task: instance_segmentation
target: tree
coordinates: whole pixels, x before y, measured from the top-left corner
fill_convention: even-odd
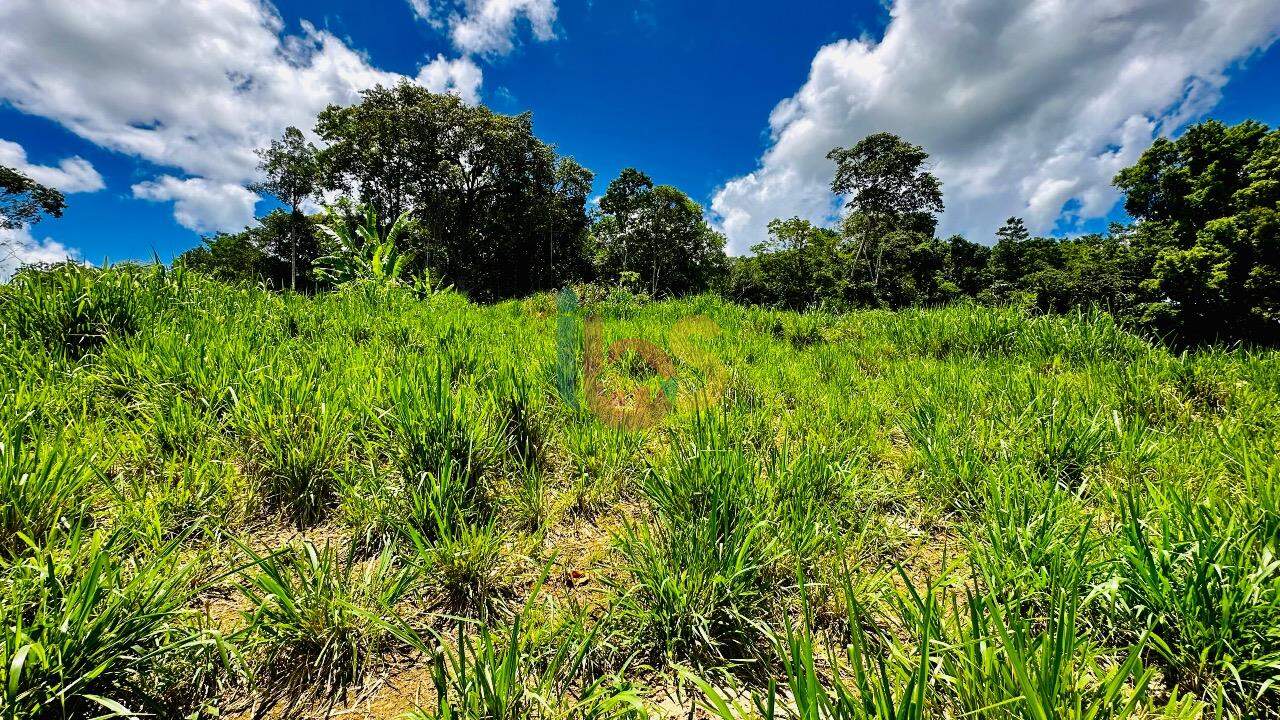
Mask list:
[[[851,269],[855,271],[857,264],[869,241],[877,242],[877,252],[872,274],[872,285],[878,285],[884,248],[880,235],[887,230],[912,230],[932,234],[936,223],[936,214],[944,209],[940,180],[925,169],[929,154],[921,147],[910,143],[891,133],[881,132],[866,137],[850,148],[835,147],[826,157],[836,163],[836,172],[830,188],[835,195],[848,197],[847,207],[867,220],[863,225],[865,232],[857,247]]]
[[[797,217],[786,220],[776,219],[768,223],[769,239],[751,248],[753,255],[736,261],[731,269],[729,286],[732,296],[744,301],[802,309],[838,300],[843,269],[839,250],[840,236],[833,230],[818,227],[806,220]]]
[[[264,283],[277,287],[288,275],[288,268],[263,250],[254,239],[252,230],[247,230],[233,234],[221,233],[204,238],[201,245],[181,254],[177,262],[190,270],[200,272],[225,282],[241,282]]]
[[[1125,194],[1125,210],[1138,220],[1170,224],[1183,246],[1194,243],[1194,236],[1213,220],[1233,215],[1251,203],[1238,193],[1251,183],[1250,175],[1265,165],[1265,157],[1273,153],[1266,149],[1276,134],[1265,125],[1251,120],[1229,127],[1215,119],[1190,126],[1178,139],[1158,138],[1133,166],[1121,170],[1114,178],[1114,185]]]
[[[188,267],[228,282],[264,283],[275,289],[296,288],[294,280],[308,288],[315,288],[314,263],[320,252],[316,228],[318,216],[302,216],[302,232],[296,232],[298,223],[291,213],[277,209],[258,219],[255,224],[235,233],[219,233],[202,239],[202,245],[185,252],[178,259]],[[296,264],[290,261],[296,257]]]
[[[1003,242],[1015,244],[1024,242],[1030,239],[1030,234],[1023,220],[1018,217],[1010,217],[1005,222],[996,232],[997,243]]]
[[[963,296],[975,297],[990,284],[990,274],[988,268],[990,261],[991,249],[987,246],[972,242],[960,235],[954,235],[945,241],[946,249],[946,281],[955,287],[955,292]]]
[[[60,191],[40,184],[15,169],[0,166],[0,229],[19,229],[28,224],[37,223],[44,214],[55,218],[60,217],[65,209],[65,199]]]
[[[992,278],[1005,286],[993,288],[997,296],[1002,296],[1010,289],[1026,290],[1022,279],[1037,272],[1062,268],[1062,259],[1059,243],[1052,238],[1032,237],[1021,218],[1011,216],[996,233],[996,242],[991,250],[989,264]]]
[[[1119,172],[1113,183],[1126,194],[1125,209],[1138,220],[1134,233],[1131,272],[1141,278],[1141,289],[1149,294],[1140,308],[1142,319],[1187,341],[1241,338],[1268,344],[1280,340],[1280,131],[1251,120],[1230,127],[1212,119],[1190,127],[1177,140],[1158,139],[1133,166]]]
[[[623,272],[635,272],[643,279],[648,290],[652,295],[677,294],[708,290],[728,270],[724,252],[724,238],[707,224],[700,206],[677,188],[664,185],[654,185],[648,175],[628,167],[610,185],[601,201],[602,217],[595,228],[599,266],[605,275],[619,278]]]
[[[258,150],[260,159],[259,170],[266,176],[265,180],[251,186],[252,191],[268,193],[290,208],[290,288],[297,291],[297,271],[298,249],[302,236],[308,229],[300,205],[315,196],[319,179],[318,154],[316,148],[306,141],[301,131],[293,126],[286,128],[281,139],[272,141],[269,147]]]
[[[573,161],[556,157],[554,149],[534,136],[531,115],[503,116],[481,106],[469,106],[453,95],[433,93],[406,81],[389,88],[379,86],[363,92],[359,104],[329,107],[320,114],[315,132],[328,145],[320,152],[325,189],[347,193],[372,206],[381,223],[409,212],[418,230],[403,239],[420,266],[436,269],[458,287],[483,298],[512,296],[561,284],[587,265],[587,200],[592,179],[590,172]]]
[[[586,209],[589,203],[595,174],[570,157],[559,158],[555,172],[555,187],[549,211],[545,262],[538,265],[540,271],[545,267],[549,275],[548,282],[569,279],[588,279],[592,274],[590,236],[591,218]],[[538,288],[546,288],[549,283],[539,278]]]

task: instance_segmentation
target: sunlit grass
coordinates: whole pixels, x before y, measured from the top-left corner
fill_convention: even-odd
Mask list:
[[[717,717],[896,718],[1276,717],[1280,699],[1280,355],[1272,351],[1218,349],[1179,354],[1122,330],[1102,312],[1051,316],[965,304],[933,309],[798,314],[739,307],[709,296],[645,304],[623,292],[586,294],[576,317],[558,318],[553,295],[482,307],[451,291],[359,285],[314,298],[225,285],[192,275],[138,266],[29,274],[0,289],[0,605],[4,620],[3,717],[75,717],[129,710],[179,718],[216,708],[225,716],[305,684],[331,699],[377,692],[377,679],[415,670],[437,703],[421,702],[420,717],[605,717],[703,709]],[[582,351],[557,346],[589,312],[600,318],[603,344],[639,337],[671,356],[674,398],[650,427],[619,427],[591,414],[582,377],[565,369]],[[634,351],[608,362],[608,392],[662,385]]]

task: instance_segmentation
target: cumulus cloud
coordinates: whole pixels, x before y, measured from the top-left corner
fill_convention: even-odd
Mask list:
[[[895,0],[882,40],[839,40],[818,50],[807,80],[795,95],[780,102],[769,116],[770,142],[755,171],[727,182],[713,197],[712,214],[730,239],[730,250],[740,253],[764,238],[769,219],[797,215],[823,223],[837,210],[827,190],[834,169],[824,155],[833,147],[850,145],[869,133],[888,130],[924,146],[932,155],[946,195],[945,232],[962,232],[985,242],[1008,215],[1022,215],[1034,231],[1049,231],[1061,218],[1069,222],[1106,215],[1119,199],[1109,182],[1118,169],[1132,163],[1159,133],[1169,133],[1215,106],[1232,64],[1271,44],[1280,30],[1280,2],[1265,0]]]
[[[10,279],[15,271],[24,266],[39,263],[51,263],[79,259],[80,254],[76,249],[68,247],[47,237],[39,241],[33,236],[29,227],[25,227],[18,229],[10,229],[0,228],[0,282],[5,282]]]
[[[55,188],[66,194],[84,192],[94,192],[105,187],[102,177],[89,161],[77,156],[61,160],[56,167],[36,165],[29,162],[25,149],[17,143],[0,139],[0,164],[15,169],[39,183],[46,186]]]
[[[558,11],[556,0],[408,0],[415,14],[437,28],[448,28],[450,38],[456,49],[465,54],[492,56],[506,55],[513,50],[519,21],[525,20],[536,40],[549,41],[556,38],[554,26]]]
[[[24,112],[53,119],[76,134],[103,147],[137,156],[204,181],[199,188],[222,188],[256,179],[256,148],[264,146],[290,124],[307,129],[327,103],[354,103],[361,89],[398,82],[403,76],[374,67],[366,56],[328,32],[303,22],[299,34],[286,34],[283,20],[266,0],[140,0],[124,3],[113,0],[5,0],[0,6],[0,68],[0,97]],[[437,92],[451,91],[475,103],[483,76],[469,59],[449,60],[440,56],[423,66],[414,80]],[[226,221],[227,212],[207,216],[187,215],[184,226],[219,227]],[[215,209],[191,198],[187,208],[192,214]],[[165,178],[158,178],[157,187],[173,187]]]
[[[479,91],[483,77],[482,70],[469,58],[448,59],[441,53],[433,60],[421,68],[416,78],[417,83],[434,92],[450,92],[456,94],[464,101],[471,104],[479,103]]]
[[[133,185],[132,191],[135,198],[152,201],[174,201],[174,217],[179,224],[198,233],[239,230],[252,222],[258,196],[238,183],[220,183],[201,178],[180,179],[170,176],[162,176],[158,179]]]

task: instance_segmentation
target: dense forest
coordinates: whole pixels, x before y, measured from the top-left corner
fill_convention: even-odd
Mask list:
[[[780,217],[769,225],[769,239],[742,257],[726,257],[724,238],[708,223],[703,208],[676,187],[657,184],[640,169],[624,169],[593,203],[593,173],[535,137],[531,115],[506,116],[407,84],[366,91],[358,105],[328,107],[316,120],[317,148],[295,127],[260,152],[264,182],[255,187],[283,205],[240,233],[213,235],[179,259],[185,266],[222,278],[311,291],[333,286],[324,269],[336,256],[369,254],[394,225],[402,273],[451,285],[476,300],[491,301],[584,282],[659,297],[714,291],[738,302],[787,309],[905,308],[969,300],[1058,313],[1099,306],[1129,327],[1177,342],[1240,341],[1270,345],[1280,339],[1280,131],[1250,120],[1231,127],[1212,120],[1190,126],[1176,139],[1162,138],[1114,178],[1132,222],[1112,225],[1108,232],[1064,237],[1034,237],[1019,217],[1012,217],[990,238],[938,237],[936,229],[946,190],[930,172],[927,150],[886,132],[832,150],[832,198],[844,199],[844,214],[833,228]],[[6,216],[16,223],[60,210],[61,197],[5,169]],[[371,209],[378,241],[345,246],[338,231],[368,215],[352,198]],[[324,212],[307,213],[328,199]]]
[[[773,220],[768,239],[740,258],[725,255],[725,239],[708,222],[703,208],[677,188],[656,183],[640,169],[626,168],[593,203],[594,173],[535,137],[531,114],[507,116],[407,83],[365,91],[358,105],[328,107],[316,120],[317,148],[295,127],[260,151],[263,182],[251,186],[283,205],[240,232],[213,234],[177,261],[218,278],[312,292],[333,286],[323,269],[336,255],[370,253],[394,225],[403,275],[444,281],[480,302],[517,297],[574,283],[591,283],[657,298],[712,291],[743,303],[799,310],[934,306],[960,300],[1024,306],[1044,313],[1099,306],[1130,327],[1176,342],[1243,341],[1268,345],[1280,340],[1280,131],[1251,120],[1230,127],[1213,119],[1190,126],[1177,139],[1161,138],[1113,179],[1132,223],[1113,223],[1108,232],[1058,237],[1033,236],[1019,217],[1010,217],[992,238],[939,237],[935,232],[945,190],[930,171],[927,150],[889,133],[878,133],[832,151],[831,197],[845,199],[843,215],[833,228],[796,218]],[[5,227],[14,228],[63,211],[63,196],[8,168],[0,168]],[[338,231],[363,219],[371,211],[378,242],[345,247]]]

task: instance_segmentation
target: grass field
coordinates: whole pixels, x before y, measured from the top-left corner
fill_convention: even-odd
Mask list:
[[[1121,330],[1106,316],[1031,317],[1017,310],[961,306],[922,311],[796,314],[739,308],[711,296],[641,305],[626,295],[583,299],[582,313],[596,316],[603,345],[631,337],[652,342],[674,361],[665,384],[631,342],[580,366],[581,317],[559,318],[553,295],[480,307],[451,292],[359,286],[313,298],[237,288],[159,268],[63,269],[0,286],[0,590],[2,718],[94,717],[145,712],[157,717],[605,718],[609,717],[944,718],[1277,717],[1280,702],[1280,354],[1215,349],[1179,355]]]

